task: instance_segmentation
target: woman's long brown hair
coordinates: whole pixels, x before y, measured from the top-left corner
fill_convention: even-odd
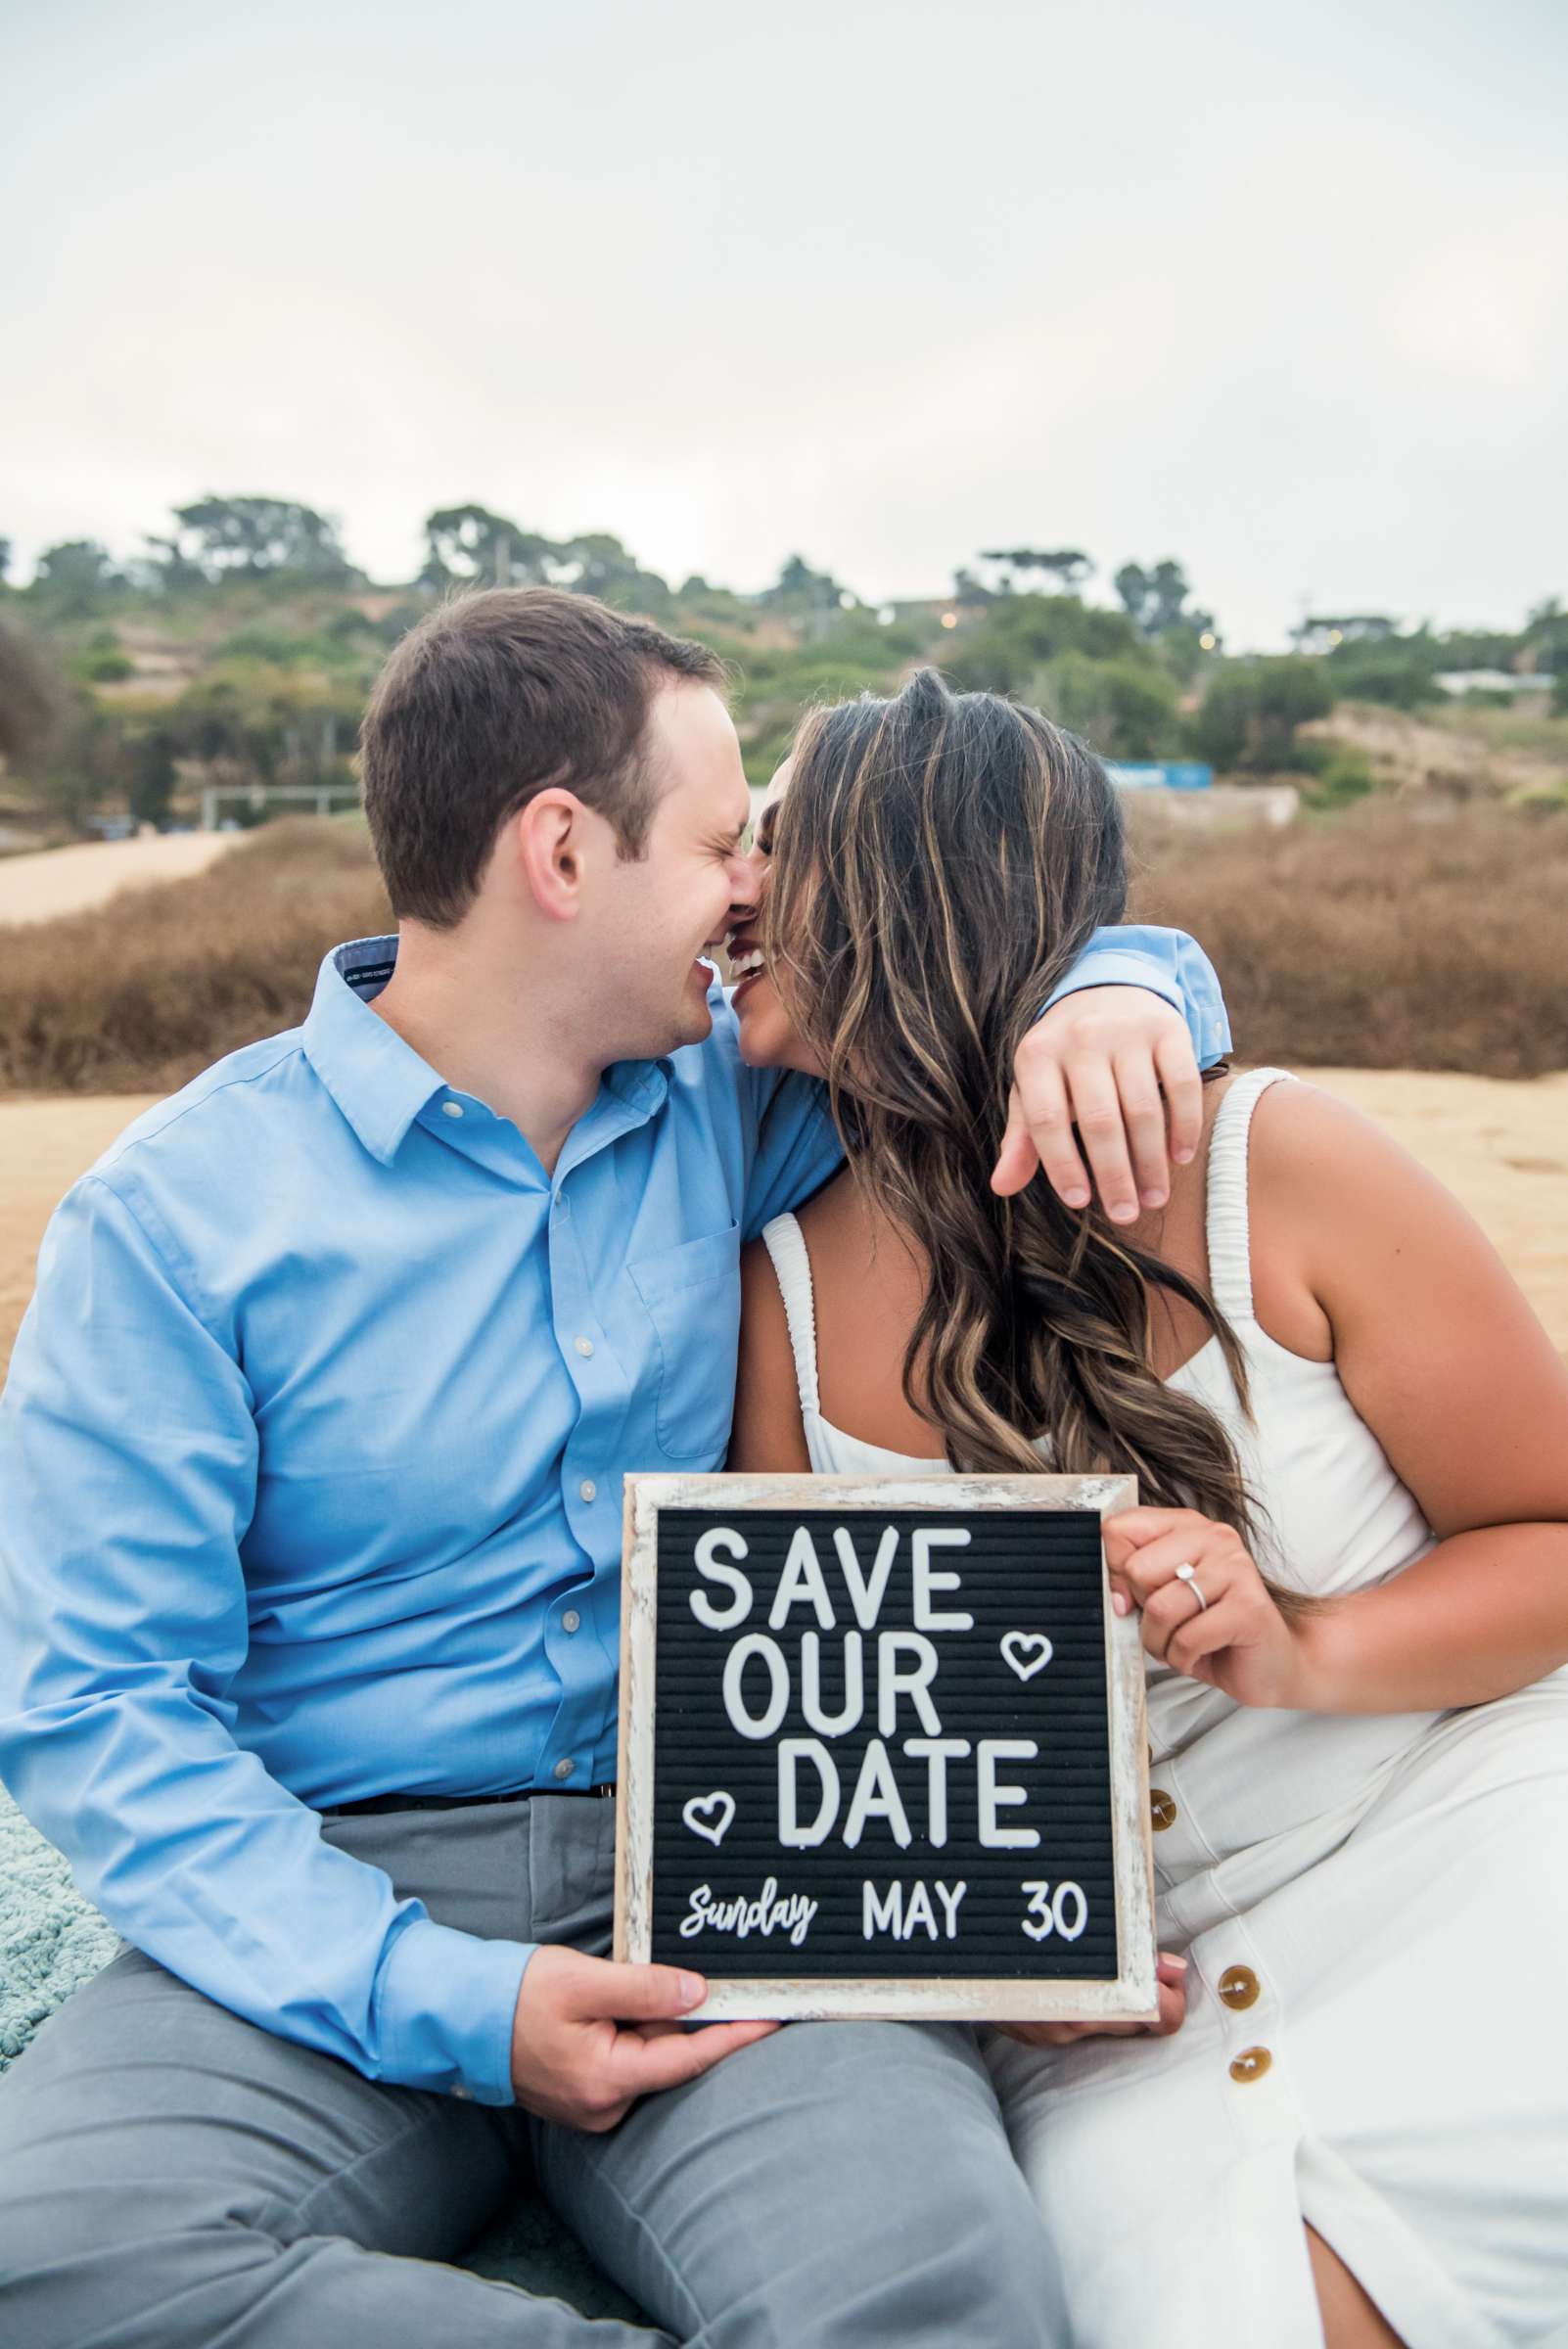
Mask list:
[[[1041,1177],[1009,1199],[994,1195],[989,1178],[1002,1142],[1015,1047],[1097,928],[1123,919],[1127,889],[1125,838],[1115,788],[1088,747],[1034,712],[988,693],[954,694],[928,668],[891,699],[862,698],[810,715],[795,743],[789,787],[775,812],[765,936],[767,962],[795,1024],[820,1060],[853,1177],[929,1266],[929,1286],[904,1358],[902,1390],[912,1409],[943,1434],[951,1465],[974,1470],[1039,1469],[1039,1438],[1060,1473],[1135,1472],[1144,1504],[1194,1507],[1252,1538],[1252,1510],[1240,1464],[1224,1427],[1201,1403],[1162,1382],[1150,1365],[1150,1303],[1156,1289],[1186,1301],[1212,1327],[1247,1409],[1247,1369],[1236,1336],[1211,1297],[1174,1267],[1130,1243],[1097,1209],[1070,1212]]]

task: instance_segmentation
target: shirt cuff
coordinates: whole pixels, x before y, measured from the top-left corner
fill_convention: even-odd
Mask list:
[[[1223,1000],[1207,961],[1194,946],[1186,956],[1187,970],[1167,967],[1162,958],[1144,949],[1090,945],[1058,984],[1043,1008],[1048,1010],[1073,992],[1103,985],[1141,987],[1168,1003],[1183,1017],[1198,1067],[1212,1067],[1231,1050],[1231,1036]]]
[[[515,2010],[525,1971],[538,1945],[480,1937],[449,1928],[424,1916],[407,1923],[383,1962],[376,1998],[381,2076],[405,2086],[456,2094],[491,2105],[513,2105],[511,2058]]]
[[[1124,985],[1141,988],[1156,994],[1185,1016],[1186,995],[1176,974],[1165,970],[1146,952],[1107,948],[1086,949],[1048,997],[1046,1010],[1073,992],[1104,985]]]

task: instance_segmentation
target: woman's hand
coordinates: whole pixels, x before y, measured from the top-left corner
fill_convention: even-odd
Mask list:
[[[1161,1953],[1157,1962],[1157,2002],[1160,2015],[1156,2022],[1082,2023],[1054,2022],[1022,2023],[999,2026],[1005,2034],[1031,2046],[1058,2047],[1100,2036],[1169,2036],[1180,2028],[1185,2016],[1187,1960],[1184,1957]]]
[[[1319,1709],[1307,1640],[1281,1612],[1238,1534],[1228,1526],[1183,1509],[1134,1508],[1105,1519],[1103,1534],[1114,1607],[1124,1616],[1134,1603],[1142,1609],[1142,1642],[1149,1655],[1179,1673],[1218,1687],[1240,1705],[1288,1709]]]

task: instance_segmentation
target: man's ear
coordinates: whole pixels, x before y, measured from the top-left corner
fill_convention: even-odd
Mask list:
[[[556,787],[537,793],[511,820],[502,841],[503,853],[509,848],[519,884],[528,891],[539,912],[549,919],[565,921],[576,919],[580,906],[589,812],[574,794]]]

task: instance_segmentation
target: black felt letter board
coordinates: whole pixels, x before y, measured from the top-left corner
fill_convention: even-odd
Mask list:
[[[664,1508],[658,1524],[652,1868],[652,1958],[696,1967],[711,1978],[1041,1978],[1114,1981],[1119,1971],[1099,1516],[1082,1509],[981,1512]]]

